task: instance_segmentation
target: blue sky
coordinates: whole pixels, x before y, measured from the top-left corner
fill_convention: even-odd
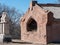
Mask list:
[[[4,4],[10,7],[14,7],[18,10],[20,11],[18,12],[24,12],[24,14],[27,10],[31,1],[32,0],[0,0],[0,3],[3,4]],[[37,0],[39,4],[40,3],[57,3],[59,1],[55,0]]]

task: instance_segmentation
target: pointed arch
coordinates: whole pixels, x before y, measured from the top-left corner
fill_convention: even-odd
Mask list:
[[[54,17],[52,16],[54,15],[53,12],[49,12],[47,15],[47,20],[48,18],[47,24],[48,26],[51,25]]]
[[[37,21],[36,23],[35,19],[31,18],[27,21],[27,31],[36,31],[37,29]]]

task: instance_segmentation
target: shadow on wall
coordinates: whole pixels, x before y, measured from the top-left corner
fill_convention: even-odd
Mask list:
[[[59,36],[60,32],[60,19],[57,19],[52,16],[55,15],[51,12],[49,12],[47,16],[48,16],[47,20],[48,19],[46,27],[47,33],[47,39],[48,43],[54,43],[52,42],[60,43],[60,34]]]

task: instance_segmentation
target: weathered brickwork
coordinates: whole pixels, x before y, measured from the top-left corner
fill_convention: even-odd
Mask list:
[[[39,5],[36,1],[32,1],[30,5],[30,7],[26,13],[21,19],[20,26],[21,24],[21,40],[27,41],[30,42],[39,43],[46,44],[51,42],[55,42],[58,41],[56,42],[60,41],[60,36],[59,38],[60,30],[60,22],[59,24],[60,20],[59,19],[55,19],[54,17],[54,13],[49,9],[51,8],[48,8],[48,11],[47,8],[44,7],[51,7],[55,6],[58,7],[60,6],[58,5],[56,6],[56,4],[51,4],[53,5],[48,4],[50,5],[45,4],[44,6],[44,4],[40,5],[42,4]],[[60,9],[60,8],[59,8],[59,9]]]

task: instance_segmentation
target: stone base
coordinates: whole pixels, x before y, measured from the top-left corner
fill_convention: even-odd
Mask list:
[[[0,34],[0,43],[3,43],[4,35],[5,34]]]

